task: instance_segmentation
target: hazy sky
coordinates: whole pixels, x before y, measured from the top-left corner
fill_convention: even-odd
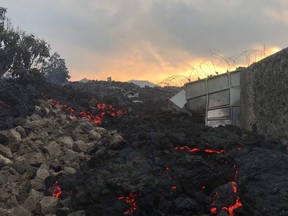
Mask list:
[[[132,79],[143,79],[158,82],[169,76],[181,73],[191,73],[193,66],[199,72],[199,64],[213,59],[214,65],[226,64],[224,60],[215,55],[216,51],[227,57],[241,53],[246,50],[263,50],[264,43],[268,52],[275,48],[283,48],[287,47],[288,31],[288,0],[282,0],[1,0],[0,6],[8,8],[7,16],[11,19],[13,26],[34,34],[38,37],[48,42],[51,46],[53,52],[57,51],[65,60],[71,76],[71,80],[78,80],[84,77],[91,79],[105,79],[109,76],[116,80],[126,81]],[[248,55],[248,51],[238,59],[236,63],[252,58],[256,57],[255,53]],[[202,65],[201,70],[206,67],[209,63]]]

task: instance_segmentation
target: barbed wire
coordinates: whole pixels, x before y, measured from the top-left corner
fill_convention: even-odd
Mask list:
[[[236,54],[230,57],[225,56],[220,52],[216,50],[212,49],[210,51],[211,55],[211,59],[207,59],[203,60],[200,64],[196,65],[190,69],[190,74],[178,74],[170,76],[156,84],[163,87],[166,86],[173,86],[182,87],[185,83],[194,81],[223,73],[235,70],[239,67],[247,67],[252,64],[272,54],[269,50],[268,51],[264,45],[263,49],[254,49],[246,50],[238,54]]]

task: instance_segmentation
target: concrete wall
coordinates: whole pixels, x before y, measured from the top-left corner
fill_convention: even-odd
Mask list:
[[[256,131],[269,137],[279,138],[288,144],[288,47],[279,52],[251,65],[241,73],[241,109],[242,115],[241,124],[242,128]]]

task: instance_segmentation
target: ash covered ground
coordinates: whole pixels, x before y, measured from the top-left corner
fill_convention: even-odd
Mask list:
[[[15,208],[27,209],[27,215],[91,215],[116,216],[120,215],[175,216],[185,215],[205,216],[209,215],[234,216],[254,215],[265,216],[288,216],[288,160],[287,147],[276,140],[269,140],[262,136],[230,126],[214,128],[205,127],[201,119],[177,109],[169,100],[179,89],[175,88],[140,88],[131,83],[105,82],[72,83],[62,87],[34,83],[25,85],[10,81],[2,81],[0,94],[1,144],[12,151],[8,155],[0,151],[4,158],[8,157],[11,163],[1,162],[1,175],[8,179],[7,170],[15,176],[26,175],[16,167],[21,155],[26,165],[31,168],[25,181],[30,186],[26,186],[26,193],[15,192],[16,201],[12,202],[9,196],[2,196],[2,210],[9,215],[17,215]],[[24,129],[25,135],[16,142],[9,141],[9,133],[16,127]],[[44,159],[37,162],[28,159],[29,148],[42,155]],[[71,147],[61,147],[63,153],[54,155],[53,148],[61,143],[68,144],[67,139],[71,141]],[[44,205],[44,201],[50,197],[58,199],[53,210]],[[28,205],[31,194],[32,190],[38,192],[35,208]],[[36,131],[30,124],[36,121],[45,121],[46,126]],[[68,166],[72,160],[68,159],[75,152],[79,153],[78,165]],[[2,189],[13,183],[13,180],[0,181]],[[48,174],[43,178],[44,186],[36,184],[44,171]],[[36,134],[42,134],[46,131],[48,135],[35,139]],[[35,105],[40,107],[35,117]],[[52,190],[57,182],[57,193]],[[39,150],[35,143],[39,139]],[[51,105],[44,103],[50,99]],[[39,99],[44,101],[39,106]],[[25,150],[25,145],[31,145]],[[65,113],[67,117],[63,121]]]

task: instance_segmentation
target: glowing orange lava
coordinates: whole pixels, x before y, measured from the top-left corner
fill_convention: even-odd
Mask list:
[[[86,118],[90,120],[92,122],[99,125],[102,125],[102,119],[108,116],[113,117],[119,116],[124,114],[124,111],[120,110],[118,110],[116,111],[114,107],[111,105],[103,103],[100,103],[96,105],[96,108],[102,113],[95,115],[94,116],[91,112],[87,112],[81,111],[77,114],[75,115],[79,118]],[[52,100],[51,104],[54,109],[57,106],[61,108],[63,110],[69,112],[71,118],[74,114],[75,110],[71,107],[65,104],[63,105],[58,102],[60,101]]]
[[[168,165],[165,167],[165,172],[170,181],[172,182],[172,178],[170,174],[171,169],[170,168]],[[170,188],[171,190],[176,191],[177,190],[177,186],[175,185],[171,185]]]
[[[61,187],[59,186],[58,181],[60,180],[57,180],[52,186],[50,189],[51,192],[53,197],[60,198],[60,197],[62,193]]]
[[[138,206],[138,205],[135,198],[139,197],[139,194],[131,193],[127,196],[118,197],[118,200],[123,200],[128,204],[132,207],[131,208],[123,213],[125,215],[130,215],[132,214],[137,210]]]
[[[209,153],[223,154],[226,154],[226,151],[224,150],[217,150],[205,149],[204,152]]]
[[[211,153],[220,154],[225,154],[228,153],[224,150],[220,150],[206,149],[202,150],[199,148],[192,148],[188,146],[178,146],[174,148],[177,150],[187,151],[192,153],[199,152]],[[234,216],[234,210],[242,206],[244,206],[243,205],[240,200],[240,198],[238,195],[236,199],[234,205],[227,207],[222,207],[222,210],[224,210],[228,212],[229,214],[229,216]],[[234,172],[235,172],[233,180],[231,183],[232,189],[235,194],[237,194],[237,185],[238,173],[239,173],[238,169],[234,163]],[[218,198],[218,195],[217,192],[213,198],[212,206],[210,209],[211,214],[217,214],[218,210],[215,206],[214,206]],[[204,185],[200,188],[203,190],[207,187]],[[239,150],[242,148],[238,147],[235,149]]]
[[[217,208],[214,207],[210,209],[210,211],[212,214],[216,214],[217,212]]]
[[[187,150],[189,152],[198,152],[201,150],[198,148],[191,148],[187,146],[178,146],[174,148],[177,150]]]
[[[229,214],[229,216],[234,216],[234,210],[242,206],[244,206],[243,205],[240,200],[240,198],[241,197],[237,196],[234,204],[228,207],[222,207],[222,210],[224,210],[228,212]],[[234,179],[235,180],[231,182],[232,189],[235,194],[237,194],[237,185],[236,181],[238,177],[238,170],[234,164],[235,171]],[[216,207],[212,207],[210,210],[211,213],[213,214],[217,214],[217,209]],[[214,205],[218,198],[216,193],[216,196],[214,198],[214,202],[213,200],[212,206]]]
[[[195,152],[204,152],[209,153],[222,154],[226,154],[226,151],[224,150],[220,150],[206,149],[202,150],[199,148],[192,148],[188,146],[178,146],[174,148],[177,150],[185,150],[192,153]]]
[[[177,188],[177,186],[173,185],[171,187],[172,190],[176,190]]]
[[[223,207],[222,210],[224,210],[228,212],[229,214],[229,216],[234,216],[234,210],[242,206],[243,206],[243,205],[240,200],[239,196],[237,196],[235,204],[231,206],[227,207]]]

